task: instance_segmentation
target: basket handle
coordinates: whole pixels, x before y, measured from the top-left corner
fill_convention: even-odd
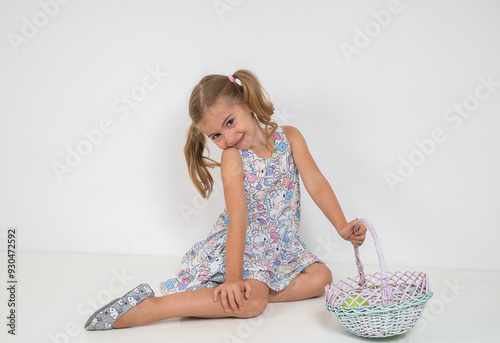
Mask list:
[[[382,298],[383,304],[388,304],[392,302],[393,296],[388,283],[388,279],[385,260],[383,254],[381,246],[377,235],[372,225],[367,219],[361,218],[356,223],[354,227],[354,232],[357,232],[362,224],[365,225],[372,236],[376,249],[378,256],[381,274]],[[355,255],[356,262],[360,278],[358,283],[360,286],[364,286],[366,282],[363,265],[360,258],[359,251],[359,247],[354,247]]]

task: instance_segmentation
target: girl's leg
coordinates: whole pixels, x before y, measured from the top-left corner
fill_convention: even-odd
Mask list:
[[[324,289],[326,285],[332,283],[332,273],[326,265],[319,263],[313,263],[305,269],[296,277],[292,281],[283,291],[277,291],[269,290],[269,302],[284,302],[301,300],[318,296],[324,294]]]
[[[220,297],[217,302],[213,302],[213,294],[214,288],[207,288],[191,291],[182,292],[164,296],[147,298],[130,310],[118,318],[113,325],[113,328],[122,328],[152,323],[171,318],[182,317],[186,316],[208,318],[233,317],[249,318],[261,314],[265,309],[267,305],[269,297],[269,290],[268,286],[261,282],[256,280],[249,280],[251,283],[252,293],[249,299],[245,299],[242,310],[237,313],[230,311],[226,313],[221,304]]]

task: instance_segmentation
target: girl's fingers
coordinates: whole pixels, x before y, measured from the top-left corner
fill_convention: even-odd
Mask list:
[[[213,294],[213,299],[215,303],[218,299],[220,293],[220,298],[221,304],[225,312],[228,312],[231,308],[235,314],[242,310],[244,302],[244,299],[248,299],[252,294],[252,290],[250,284],[243,282],[238,285],[234,285],[229,287],[224,287],[224,285],[221,285],[215,288]]]
[[[359,236],[354,235],[352,236],[351,237],[351,243],[355,246],[361,246],[363,244],[365,237],[365,235]]]
[[[220,287],[221,286],[219,286],[215,288],[213,294],[213,301],[216,302],[218,298],[218,294],[221,292]]]
[[[353,230],[355,225],[358,220],[357,218],[355,219],[348,223],[348,224],[351,228]]]
[[[364,235],[367,231],[366,225],[362,224],[359,229],[356,233],[353,233],[357,236]]]
[[[240,310],[241,296],[241,292],[237,291],[239,292],[231,293],[229,293],[229,302],[232,309],[234,313],[236,313]]]
[[[343,231],[347,231],[348,232],[348,236],[347,236],[346,240],[351,240],[351,238],[353,234],[354,230],[354,226],[357,220],[358,220],[357,218],[353,220],[349,222],[348,221],[344,227]]]
[[[217,292],[213,292],[216,297],[220,292],[220,296],[221,304],[225,312],[229,312],[230,308],[231,309],[236,313],[240,310],[242,305],[241,292],[226,291],[225,289],[222,289]],[[217,301],[216,298],[215,296],[213,301]]]
[[[245,286],[246,290],[245,291],[245,298],[248,299],[249,299],[250,296],[252,292],[250,284],[246,283]]]
[[[228,295],[226,291],[225,290],[221,292],[221,303],[223,308],[225,312],[227,312],[229,311],[228,300]]]

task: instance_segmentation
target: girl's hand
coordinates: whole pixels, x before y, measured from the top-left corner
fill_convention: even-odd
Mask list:
[[[361,225],[359,229],[355,234],[354,231],[354,226],[358,220],[356,217],[356,219],[352,221],[347,223],[340,229],[339,233],[340,235],[343,239],[351,241],[352,245],[355,246],[361,246],[364,242],[367,229],[364,224]]]
[[[226,279],[226,282],[215,288],[213,295],[213,299],[215,303],[218,299],[218,296],[220,292],[221,303],[226,313],[231,308],[235,314],[242,310],[243,306],[243,297],[242,292],[244,292],[244,298],[247,299],[251,296],[251,287],[249,283],[245,281],[240,278],[234,278],[232,279]]]

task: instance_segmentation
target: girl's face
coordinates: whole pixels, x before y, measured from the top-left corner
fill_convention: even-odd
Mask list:
[[[202,121],[198,124],[198,128],[210,138],[219,148],[223,150],[230,147],[234,147],[243,150],[249,150],[256,142],[256,138],[260,137],[258,133],[259,126],[250,109],[246,104],[241,105],[233,103],[224,99],[220,99],[211,107],[207,111]]]

